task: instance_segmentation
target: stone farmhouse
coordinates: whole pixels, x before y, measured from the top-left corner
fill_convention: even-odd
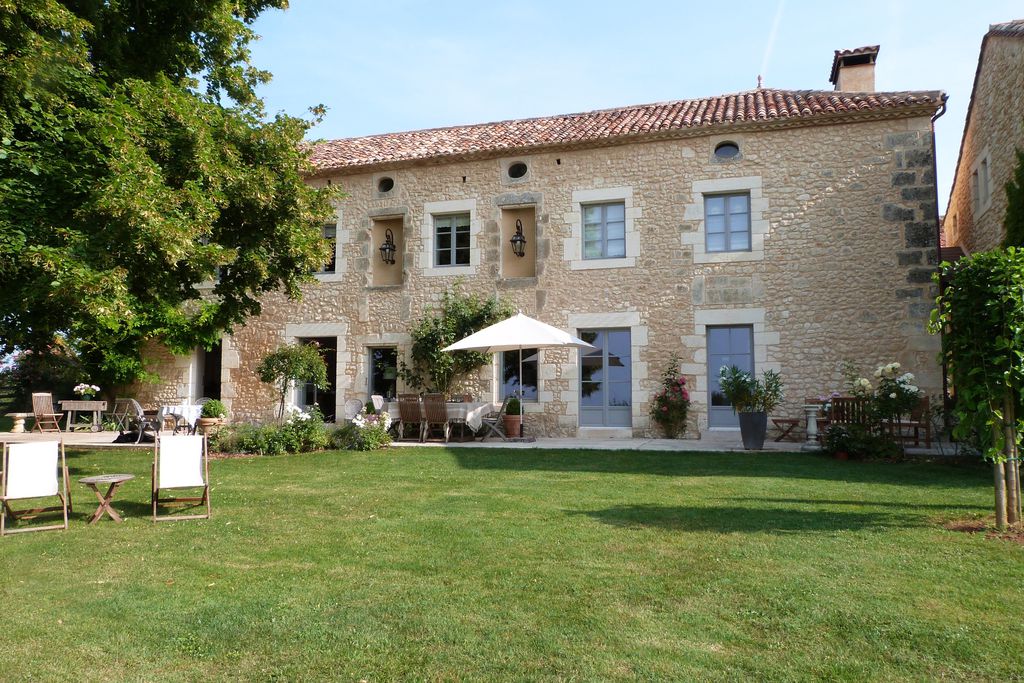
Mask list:
[[[983,39],[954,180],[943,225],[947,245],[960,247],[965,253],[988,250],[999,246],[1005,236],[1004,220],[1006,209],[1005,185],[1010,180],[1017,162],[1015,151],[1024,147],[1024,25],[1024,19],[991,25]]]
[[[410,326],[449,288],[507,298],[524,313],[583,337],[598,347],[581,361],[576,351],[524,351],[525,428],[534,435],[611,437],[653,435],[648,404],[672,355],[678,355],[692,391],[690,438],[710,429],[735,429],[735,418],[717,389],[717,370],[724,364],[781,371],[788,390],[778,416],[798,417],[804,398],[842,387],[840,367],[848,359],[867,371],[895,359],[917,374],[920,386],[933,396],[942,390],[937,341],[926,330],[938,253],[933,121],[946,97],[938,91],[874,92],[877,46],[835,52],[830,75],[835,90],[787,90],[764,88],[734,94],[581,113],[329,141],[316,145],[313,183],[339,185],[347,192],[324,236],[335,243],[335,255],[297,303],[276,295],[265,298],[263,313],[224,339],[220,348],[177,359],[157,350],[152,362],[165,383],[139,391],[153,403],[219,395],[236,420],[269,418],[275,405],[272,392],[253,372],[263,354],[285,343],[316,340],[325,352],[334,386],[325,393],[299,387],[296,404],[316,402],[329,414],[340,414],[346,400],[404,391],[393,369],[407,351]],[[472,394],[498,400],[515,386],[518,355],[505,353],[466,386]],[[526,242],[522,257],[513,252],[512,240],[520,229]],[[393,264],[382,258],[385,243],[395,245]]]

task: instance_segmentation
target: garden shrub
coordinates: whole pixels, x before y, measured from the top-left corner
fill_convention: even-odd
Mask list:
[[[385,448],[391,444],[392,440],[389,430],[391,423],[391,416],[386,412],[379,414],[369,413],[371,414],[361,413],[354,418],[352,423],[336,431],[332,437],[332,445],[349,450],[369,451]]]
[[[666,438],[672,439],[685,434],[688,410],[690,403],[690,397],[686,385],[686,380],[679,372],[679,360],[677,356],[673,355],[668,366],[662,375],[662,387],[654,396],[651,402],[650,416],[661,427],[665,434]]]

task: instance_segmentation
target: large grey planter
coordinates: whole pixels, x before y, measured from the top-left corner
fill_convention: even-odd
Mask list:
[[[763,412],[742,412],[738,414],[742,440],[744,448],[748,450],[759,450],[763,449],[767,428],[767,413]]]

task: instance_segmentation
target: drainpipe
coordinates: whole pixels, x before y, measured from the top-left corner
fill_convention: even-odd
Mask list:
[[[933,176],[936,236],[936,263],[941,264],[941,235],[942,227],[939,221],[938,200],[937,165],[937,152],[935,130],[935,122],[946,113],[948,97],[944,92],[941,97],[941,105],[939,109],[930,119],[932,150],[932,168]],[[942,370],[943,414],[944,427],[948,433],[951,427],[949,419],[950,398],[949,394],[948,367],[944,355],[942,355],[941,372]],[[940,331],[940,341],[943,333]]]

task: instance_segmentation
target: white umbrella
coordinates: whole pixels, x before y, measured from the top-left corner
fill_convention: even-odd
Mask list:
[[[532,348],[558,348],[563,347],[589,349],[594,346],[568,333],[522,314],[518,313],[512,317],[483,329],[443,349],[450,352],[462,350],[489,353],[519,350],[519,382],[520,414],[521,420],[523,415],[522,392],[522,350]]]

